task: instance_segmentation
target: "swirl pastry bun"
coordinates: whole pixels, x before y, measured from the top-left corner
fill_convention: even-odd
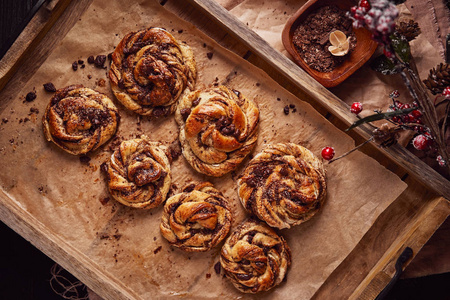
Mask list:
[[[310,219],[321,207],[326,196],[326,187],[325,172],[322,162],[308,149],[293,143],[281,143],[266,148],[252,159],[238,180],[238,193],[243,206],[251,213],[271,226],[281,229],[297,225]]]
[[[116,132],[120,118],[118,111],[110,98],[103,94],[91,89],[83,87],[83,85],[71,85],[56,91],[50,102],[46,108],[43,118],[43,128],[46,139],[53,142],[59,147],[69,153],[76,155],[83,154],[95,150],[111,138]]]
[[[167,239],[170,244],[186,251],[207,251],[214,247],[226,237],[231,227],[232,215],[229,208],[228,202],[218,190],[214,188],[212,184],[208,182],[203,182],[185,187],[182,193],[174,195],[167,200],[165,204],[160,227],[162,235]]]
[[[129,33],[119,43],[112,55],[112,61],[109,75],[112,91],[119,101],[128,109],[142,115],[148,115],[156,117],[169,115],[175,111],[179,97],[187,87],[193,91],[197,74],[195,60],[190,47],[177,41],[170,33],[163,29],[154,27],[147,29]]]
[[[196,171],[210,176],[219,177],[235,169],[255,146],[257,139],[257,126],[259,122],[259,110],[255,102],[246,98],[239,92],[222,86],[199,90],[184,95],[180,101],[175,116],[176,120],[180,127],[180,132],[179,136],[183,154],[187,161]]]
[[[171,179],[170,162],[164,151],[159,143],[149,141],[146,137],[138,139],[134,139],[122,142],[112,155],[107,170],[108,189],[113,198],[124,205],[136,208],[149,209],[159,206],[165,200],[171,184]]]
[[[252,219],[248,219],[238,226],[230,235],[224,244],[221,251],[220,262],[225,274],[232,282],[236,288],[245,293],[254,293],[266,291],[280,284],[286,274],[291,262],[291,255],[290,250],[284,238],[278,235],[274,230],[258,220]]]

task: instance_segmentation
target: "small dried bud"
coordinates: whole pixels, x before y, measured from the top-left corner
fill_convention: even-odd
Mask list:
[[[397,142],[399,136],[398,133],[398,129],[394,127],[392,129],[387,123],[380,125],[380,128],[375,129],[373,132],[374,141],[382,147],[389,147],[393,145]]]

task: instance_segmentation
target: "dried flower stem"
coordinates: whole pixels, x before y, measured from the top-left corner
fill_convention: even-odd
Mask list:
[[[450,169],[450,156],[447,150],[444,137],[445,127],[444,123],[442,131],[439,126],[437,114],[434,103],[429,97],[417,74],[413,69],[416,69],[413,61],[411,61],[411,66],[399,62],[403,68],[400,74],[413,99],[417,101],[422,109],[424,123],[428,126],[430,130],[438,148],[438,152],[447,163],[447,167]]]
[[[349,151],[345,153],[338,157],[331,159],[328,163],[330,164],[335,161],[340,159],[346,156],[360,148],[366,144],[370,142],[374,139],[374,136],[371,136],[370,138],[359,145],[355,147]]]

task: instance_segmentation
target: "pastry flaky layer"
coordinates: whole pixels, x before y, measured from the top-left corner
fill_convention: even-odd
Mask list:
[[[210,176],[219,177],[237,168],[242,161],[253,149],[257,140],[257,129],[259,121],[259,110],[256,102],[247,98],[239,92],[224,86],[220,86],[191,92],[184,95],[181,99],[175,115],[176,120],[180,127],[179,139],[181,143],[183,155],[189,163],[196,171]]]
[[[112,91],[117,98],[126,108],[139,114],[157,117],[166,116],[174,112],[180,95],[187,89],[194,90],[197,73],[195,60],[190,47],[183,43],[178,42],[171,34],[163,29],[154,27],[147,29],[129,33],[121,40],[112,55],[112,61],[109,75]]]
[[[95,150],[111,138],[116,132],[120,118],[118,111],[110,98],[103,94],[91,89],[83,87],[83,85],[71,85],[56,91],[46,108],[43,118],[43,128],[45,137],[67,152],[76,155],[83,154]]]
[[[286,274],[291,262],[291,255],[289,247],[283,237],[278,235],[275,231],[264,223],[258,220],[250,218],[245,221],[236,228],[230,235],[222,247],[220,261],[221,265],[225,272],[225,274],[240,291],[247,293],[254,293],[266,291],[280,284]]]
[[[159,206],[165,200],[171,184],[171,179],[170,162],[164,150],[159,143],[149,141],[147,137],[138,139],[134,139],[122,142],[112,155],[109,164],[107,164],[107,178],[109,190],[113,198],[125,205],[136,208],[149,209]]]
[[[228,202],[218,190],[214,188],[212,184],[208,182],[202,182],[204,183],[192,184],[184,188],[182,193],[170,197],[165,203],[160,228],[162,235],[167,239],[170,244],[186,251],[207,251],[214,247],[226,237],[231,227],[232,215],[230,211]]]
[[[280,143],[266,148],[252,159],[238,179],[238,193],[243,206],[250,212],[269,225],[280,229],[288,228],[308,220],[321,208],[326,196],[326,183],[325,172],[322,162],[309,150],[299,145],[291,143]]]

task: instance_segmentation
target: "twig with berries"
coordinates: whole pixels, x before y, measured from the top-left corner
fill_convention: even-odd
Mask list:
[[[443,166],[447,165],[450,171],[450,157],[445,140],[445,134],[447,126],[448,106],[445,118],[440,128],[434,103],[429,97],[427,92],[418,75],[417,68],[410,52],[409,41],[419,34],[418,26],[412,22],[396,30],[395,20],[399,13],[395,5],[405,1],[373,0],[361,0],[358,6],[353,7],[349,14],[355,27],[365,27],[372,32],[372,38],[383,46],[384,56],[374,61],[377,65],[375,69],[386,74],[400,74],[408,90],[414,101],[410,108],[394,100],[395,94],[391,96],[393,102],[388,113],[378,113],[379,117],[387,119],[394,125],[395,130],[415,130],[419,134],[413,139],[413,144],[416,148],[431,149],[437,152],[439,164]],[[412,28],[411,34],[404,34],[405,29]]]

